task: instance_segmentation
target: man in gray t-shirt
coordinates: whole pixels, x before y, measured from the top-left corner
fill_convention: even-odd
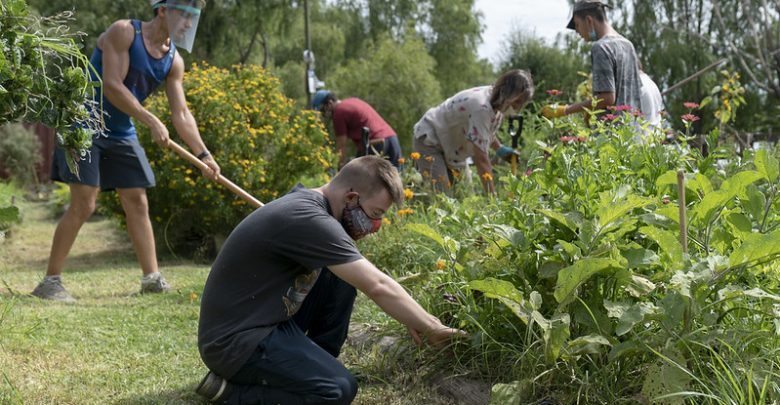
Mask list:
[[[390,162],[374,155],[351,160],[327,185],[311,190],[298,186],[288,194],[255,211],[242,221],[228,237],[211,269],[202,296],[198,333],[198,346],[202,359],[210,371],[195,390],[206,399],[222,403],[315,404],[349,404],[354,398],[358,389],[355,379],[336,358],[345,340],[357,288],[378,304],[384,311],[408,327],[416,343],[421,344],[423,335],[431,345],[440,346],[465,332],[447,327],[426,311],[396,282],[364,258],[353,241],[379,230],[383,216],[393,203],[400,204],[403,200],[403,187],[398,172]]]
[[[566,28],[575,30],[584,40],[593,42],[591,53],[593,84],[592,90],[594,99],[598,100],[597,109],[616,109],[620,111],[640,110],[641,83],[638,58],[632,43],[615,31],[607,20],[605,10],[606,4],[592,0],[575,2],[572,18]],[[590,99],[570,105],[546,106],[541,113],[548,118],[556,118],[593,108],[593,101]]]

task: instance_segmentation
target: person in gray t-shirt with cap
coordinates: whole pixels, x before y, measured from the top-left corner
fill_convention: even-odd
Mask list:
[[[593,97],[598,100],[597,109],[604,109],[613,106],[629,106],[633,109],[640,109],[640,95],[641,83],[638,66],[638,58],[633,44],[614,30],[607,20],[605,8],[609,6],[599,1],[586,0],[576,2],[573,8],[573,15],[567,27],[574,30],[585,40],[593,42],[591,53],[593,76]],[[546,117],[552,119],[579,112],[592,108],[594,102],[590,99],[570,105],[555,105],[543,107],[542,114]]]

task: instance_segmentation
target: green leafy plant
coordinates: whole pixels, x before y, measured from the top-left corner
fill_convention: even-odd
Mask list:
[[[22,121],[41,122],[57,131],[58,143],[66,149],[71,157],[68,161],[71,171],[76,172],[75,161],[84,156],[91,143],[92,134],[103,126],[101,114],[89,114],[86,105],[91,103],[95,109],[101,108],[93,101],[94,89],[88,75],[88,70],[93,69],[75,41],[77,34],[69,34],[66,24],[72,17],[68,12],[53,17],[43,18],[31,15],[25,0],[7,0],[0,3],[0,38],[4,44],[0,57],[0,123]]]

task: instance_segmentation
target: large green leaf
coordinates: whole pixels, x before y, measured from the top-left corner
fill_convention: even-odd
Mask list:
[[[543,331],[543,337],[545,344],[545,356],[547,361],[552,364],[559,358],[562,348],[570,336],[570,330],[571,318],[568,313],[559,314],[548,320],[538,311],[532,311],[532,319],[538,324]]]
[[[576,233],[578,226],[572,221],[563,214],[554,211],[548,210],[540,209],[536,211],[549,218],[563,225],[570,230],[575,233]]]
[[[489,405],[522,405],[533,393],[533,380],[526,379],[506,384],[496,384],[492,386]]]
[[[705,176],[700,173],[685,174],[686,181],[685,184],[686,190],[691,191],[699,195],[705,195],[712,192],[712,186],[710,180]],[[677,171],[671,170],[660,176],[656,181],[656,185],[658,189],[662,189],[665,187],[672,187],[676,193],[678,181],[677,176]]]
[[[687,370],[685,359],[675,348],[666,349],[666,353],[660,355],[661,358],[658,360],[647,369],[642,389],[642,394],[654,404],[665,405],[684,405],[686,401],[684,396],[675,396],[663,397],[666,395],[688,391],[688,385],[691,380],[691,373]]]
[[[615,333],[618,337],[627,334],[637,324],[644,321],[646,316],[655,315],[659,313],[659,308],[650,303],[641,302],[632,304],[630,303],[621,303],[605,300],[604,305],[608,312],[608,316],[618,319],[618,325],[616,326]]]
[[[621,218],[635,209],[644,207],[650,204],[653,200],[646,198],[637,196],[632,194],[625,199],[617,202],[607,202],[600,206],[597,211],[598,223],[602,229],[616,220]]]
[[[718,291],[718,298],[721,300],[739,297],[749,297],[761,300],[771,300],[780,303],[780,296],[778,295],[767,292],[759,288],[755,288],[748,290],[743,289],[742,287],[734,286],[728,286]]]
[[[704,225],[708,224],[714,214],[723,208],[733,199],[738,195],[744,193],[749,185],[764,177],[756,171],[743,171],[726,180],[718,191],[707,194],[696,206],[692,213],[692,220],[700,224]]]
[[[653,251],[639,247],[640,248],[630,248],[621,251],[621,255],[628,261],[628,268],[644,268],[649,267],[658,263],[659,259],[658,255]]]
[[[744,242],[733,252],[729,258],[729,263],[731,267],[735,267],[769,258],[780,254],[780,229],[768,234],[752,234],[745,238]]]
[[[611,346],[611,344],[607,338],[603,336],[595,334],[584,336],[582,336],[573,340],[568,342],[568,347],[570,354],[576,355],[583,354],[600,354],[605,346]]]
[[[670,231],[650,226],[639,228],[639,232],[656,242],[663,252],[667,254],[671,260],[673,265],[681,265],[683,258],[683,252],[679,241],[676,235]]]
[[[520,291],[510,282],[493,278],[482,279],[469,282],[468,287],[473,290],[481,291],[489,298],[497,299],[512,310],[515,315],[522,320],[525,324],[529,323],[532,312],[538,309],[541,304],[541,295],[535,291],[531,293],[530,300],[526,300]]]
[[[405,227],[411,231],[429,238],[436,242],[440,246],[445,249],[447,248],[443,237],[436,231],[427,224],[422,224],[416,223],[414,224],[407,224]]]
[[[780,165],[778,164],[778,160],[764,149],[760,149],[756,154],[754,163],[758,172],[771,183],[775,183],[780,175]]]
[[[575,298],[576,290],[594,275],[609,270],[613,271],[621,268],[620,264],[612,259],[594,258],[588,258],[578,261],[572,265],[561,270],[558,274],[558,278],[555,289],[554,296],[561,306],[567,305]]]

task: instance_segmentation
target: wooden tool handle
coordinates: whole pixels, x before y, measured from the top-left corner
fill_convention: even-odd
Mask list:
[[[233,182],[221,175],[219,175],[217,182],[231,191],[256,208],[264,206],[262,202],[258,200]],[[187,160],[200,170],[209,169],[208,165],[203,162],[181,146],[172,140],[169,140],[168,147],[178,154],[178,155]]]

